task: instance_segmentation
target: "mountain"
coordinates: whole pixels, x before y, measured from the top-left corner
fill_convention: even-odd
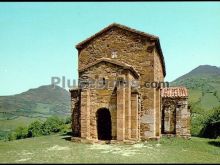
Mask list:
[[[66,115],[70,113],[70,96],[69,92],[62,88],[58,86],[52,87],[54,86],[48,85],[46,86],[41,86],[37,88],[31,89],[27,91],[20,94],[9,96],[0,96],[0,112],[2,115],[1,114],[0,118],[8,117],[10,120],[10,116],[20,116],[33,117],[38,116],[45,117],[49,115]]]
[[[9,131],[21,125],[26,125],[33,121],[38,119],[43,120],[50,116],[54,115],[64,117],[70,116],[71,112],[70,103],[70,93],[66,90],[58,86],[47,85],[41,86],[37,88],[31,89],[25,92],[18,94],[10,96],[0,96],[0,131]]]
[[[190,104],[198,108],[206,110],[212,109],[212,108],[220,105],[220,68],[215,66],[205,65],[201,65],[199,66],[188,73],[178,78],[172,82],[171,81],[171,86],[186,86],[189,90],[189,100]]]
[[[220,67],[213,66],[209,65],[201,65],[199,66],[188,73],[180,77],[175,80],[174,81],[174,82],[178,82],[178,81],[190,78],[214,78],[216,75],[219,79],[220,75]]]

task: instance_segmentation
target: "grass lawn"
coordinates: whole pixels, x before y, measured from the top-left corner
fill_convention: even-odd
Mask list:
[[[8,142],[0,141],[0,163],[220,163],[220,141],[216,140],[197,138],[194,137],[188,140],[173,138],[169,139],[163,138],[158,142],[155,141],[138,143],[133,145],[129,144],[88,144],[76,143],[65,140],[66,136],[58,135],[53,135],[51,136],[47,136],[11,141]]]

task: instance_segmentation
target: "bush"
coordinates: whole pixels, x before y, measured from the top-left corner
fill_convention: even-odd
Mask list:
[[[28,128],[26,127],[18,127],[17,129],[16,127],[15,134],[16,139],[20,139],[27,138],[28,134]]]
[[[203,125],[203,127],[200,133],[201,138],[202,137],[211,138],[218,138],[216,137],[220,136],[220,107],[216,108],[214,108],[210,113],[204,120],[202,123]]]
[[[194,114],[191,118],[191,135],[194,136],[199,136],[202,129],[204,127],[202,121],[203,123],[204,117],[205,116],[198,114]]]
[[[11,132],[6,136],[5,140],[12,141],[13,140],[27,138],[28,136],[28,128],[26,127],[21,127],[21,126],[15,129],[15,130]]]
[[[53,116],[54,117],[49,117],[43,124],[41,130],[42,128],[42,134],[44,135],[48,135],[52,133],[56,133],[61,131],[64,124],[64,122],[57,117]]]
[[[65,120],[65,124],[71,124],[72,120],[71,116],[67,117]]]
[[[191,118],[191,134],[192,136],[207,137],[213,137],[213,138],[218,135],[213,135],[213,133],[215,134],[219,134],[217,132],[219,131],[216,130],[219,130],[218,125],[218,121],[220,121],[219,112],[220,114],[220,107],[211,109],[212,110],[206,110],[201,108],[195,104],[191,104],[192,113]],[[218,131],[215,133],[213,131]],[[211,132],[209,132],[210,130]]]
[[[205,119],[209,115],[209,111],[206,111],[198,106],[195,105],[197,104],[191,104],[191,113],[192,111],[191,118],[191,135],[194,136],[199,136],[201,131],[204,126],[203,123]]]
[[[64,120],[57,118],[59,117],[54,116],[47,118],[47,120],[45,122],[35,121],[31,123],[28,127],[19,127],[14,131],[9,134],[8,133],[7,140],[12,140],[21,139],[29,137],[35,137],[45,135],[49,135],[53,133],[57,133],[59,132],[64,133],[68,132],[68,131],[70,127],[69,122],[72,120],[68,118]],[[66,124],[67,123],[69,124]]]
[[[15,140],[16,140],[16,136],[15,132],[12,132],[8,134],[6,138],[6,140],[10,141]]]
[[[32,122],[28,128],[28,137],[35,137],[43,135],[42,127],[42,123],[39,121],[35,121],[33,122]]]

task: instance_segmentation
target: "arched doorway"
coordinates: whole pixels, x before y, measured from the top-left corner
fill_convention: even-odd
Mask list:
[[[112,134],[111,129],[112,131],[112,125],[110,111],[106,108],[101,108],[96,112],[97,124],[97,129],[98,139],[101,140],[111,140],[112,138]]]

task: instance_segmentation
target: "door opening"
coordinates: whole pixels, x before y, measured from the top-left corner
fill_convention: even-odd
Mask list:
[[[101,140],[111,140],[112,138],[112,125],[110,111],[106,108],[101,108],[96,112],[97,124],[97,129],[98,139]]]

